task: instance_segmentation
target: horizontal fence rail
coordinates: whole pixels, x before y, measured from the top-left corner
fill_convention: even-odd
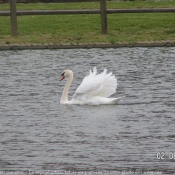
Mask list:
[[[100,10],[31,10],[29,11],[17,11],[16,14],[17,16],[28,15],[64,15],[79,14],[100,14]],[[3,11],[5,12],[0,11],[0,16],[9,16],[10,14],[10,12],[8,11]]]
[[[107,10],[108,15],[109,14],[114,13],[160,13],[158,12],[162,13],[165,12],[163,13],[171,12],[175,12],[175,8],[144,8],[140,9],[111,9]]]
[[[16,14],[17,16],[30,15],[68,15],[85,14],[99,14],[102,12],[98,9],[94,9],[92,10],[33,10],[17,11]],[[175,8],[144,8],[142,9],[110,9],[106,10],[107,15],[108,14],[119,13],[166,13],[175,12]],[[10,11],[0,11],[0,16],[10,16]]]

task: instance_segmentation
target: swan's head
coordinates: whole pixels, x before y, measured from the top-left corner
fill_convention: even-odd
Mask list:
[[[73,76],[73,74],[72,70],[66,70],[64,71],[63,71],[60,77],[60,81],[61,81],[65,78],[70,77],[68,76]]]

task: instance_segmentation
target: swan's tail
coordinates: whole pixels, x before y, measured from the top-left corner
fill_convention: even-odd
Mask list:
[[[111,104],[117,104],[124,98],[126,97],[124,96],[116,98],[111,101]]]

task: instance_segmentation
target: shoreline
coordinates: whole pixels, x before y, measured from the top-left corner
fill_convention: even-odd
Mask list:
[[[128,43],[110,44],[103,43],[91,44],[6,44],[0,45],[0,51],[5,50],[32,50],[49,49],[83,49],[100,48],[113,48],[130,47],[175,47],[175,43],[171,42],[145,42],[141,43]]]

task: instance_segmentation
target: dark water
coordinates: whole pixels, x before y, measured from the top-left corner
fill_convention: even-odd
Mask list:
[[[83,49],[67,50],[50,50],[0,51],[0,170],[1,174],[8,171],[16,172],[20,171],[32,174],[47,173],[54,174],[86,174],[129,174],[149,174],[149,172],[156,174],[171,174],[175,172],[175,80],[175,48],[130,48],[108,49],[91,49],[87,50]],[[118,89],[115,95],[117,97],[124,95],[127,97],[118,105],[110,106],[71,106],[58,104],[66,81],[59,83],[59,77],[62,71],[68,68],[74,70],[74,79],[70,91],[70,96],[72,96],[75,90],[82,80],[93,66],[97,66],[99,73],[103,68],[107,68],[117,76],[118,80]]]

